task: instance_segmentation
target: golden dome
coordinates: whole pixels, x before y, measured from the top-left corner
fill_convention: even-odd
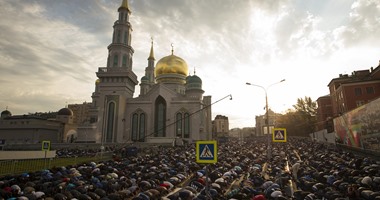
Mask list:
[[[183,59],[172,54],[172,55],[167,56],[160,59],[157,63],[155,69],[155,75],[156,77],[160,75],[167,74],[180,74],[186,76],[188,75],[188,68],[187,64]]]

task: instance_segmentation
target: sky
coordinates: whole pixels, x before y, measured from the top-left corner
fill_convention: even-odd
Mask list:
[[[320,97],[329,94],[328,85],[333,78],[359,70],[366,70],[379,65],[380,55],[380,1],[375,0],[196,0],[128,0],[131,11],[130,22],[132,26],[132,46],[135,50],[133,58],[133,69],[139,81],[144,74],[152,38],[156,63],[160,58],[170,55],[173,43],[174,54],[184,59],[188,64],[190,75],[196,74],[202,79],[204,94],[212,96],[212,117],[223,115],[229,118],[230,128],[255,127],[255,116],[265,114],[265,95],[267,95],[269,108],[277,113],[284,113],[295,105],[298,98],[310,97],[315,101]],[[91,102],[91,95],[95,88],[96,73],[99,67],[105,67],[108,53],[107,45],[111,44],[113,25],[118,16],[117,10],[123,0],[0,0],[0,110],[8,109],[14,115],[19,115],[37,112],[55,112],[69,104],[80,104],[84,102]],[[135,89],[135,98],[140,93],[138,84]],[[246,85],[247,81],[258,86]],[[232,100],[223,97],[232,96]]]

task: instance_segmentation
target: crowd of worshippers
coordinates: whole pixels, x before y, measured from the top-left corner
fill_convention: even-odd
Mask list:
[[[81,149],[81,148],[77,146],[76,148],[70,148],[57,149],[56,152],[56,157],[59,158],[82,157],[93,157],[101,153],[102,150],[99,148],[91,148]],[[105,146],[103,150],[103,152],[110,152],[119,153],[120,150],[121,152],[121,149],[114,146]]]
[[[0,199],[31,200],[64,200],[68,199],[89,200],[121,200],[125,199],[140,200],[204,200],[208,199],[233,200],[279,200],[283,199],[308,200],[318,199],[335,200],[375,200],[380,199],[380,162],[374,158],[358,156],[330,146],[326,144],[315,143],[311,140],[289,138],[286,143],[273,143],[267,148],[268,141],[264,138],[257,138],[251,141],[235,141],[231,140],[217,145],[218,151],[217,163],[213,164],[200,164],[196,162],[196,144],[172,147],[157,147],[148,153],[125,156],[115,160],[88,163],[69,166],[59,166],[41,171],[24,173],[19,175],[0,177]]]

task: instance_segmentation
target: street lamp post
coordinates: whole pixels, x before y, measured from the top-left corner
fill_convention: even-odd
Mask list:
[[[270,87],[274,85],[285,81],[285,79],[282,79],[281,81],[274,83],[266,87],[266,88],[260,85],[253,84],[248,82],[245,84],[249,85],[259,87],[263,89],[265,93],[265,98],[266,106],[265,104],[266,112],[266,118],[265,122],[267,131],[267,156],[268,162],[271,158],[271,151],[270,134],[269,117],[269,112],[268,101],[268,97],[267,92]]]

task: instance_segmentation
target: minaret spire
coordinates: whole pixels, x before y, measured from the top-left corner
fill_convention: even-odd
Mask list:
[[[148,65],[145,69],[145,77],[148,78],[150,86],[151,85],[153,85],[155,80],[154,69],[156,68],[154,67],[155,63],[154,53],[153,46],[153,37],[151,37],[151,48],[150,53],[148,59]],[[142,94],[144,94],[148,91],[146,90],[145,89],[143,93],[139,92]]]
[[[148,58],[148,60],[155,60],[154,56],[153,45],[153,37],[151,37],[151,47],[150,54]]]
[[[131,10],[129,9],[128,0],[123,0],[121,5],[118,10],[119,12],[121,8],[122,9],[123,8],[128,10],[129,14],[131,14]]]

